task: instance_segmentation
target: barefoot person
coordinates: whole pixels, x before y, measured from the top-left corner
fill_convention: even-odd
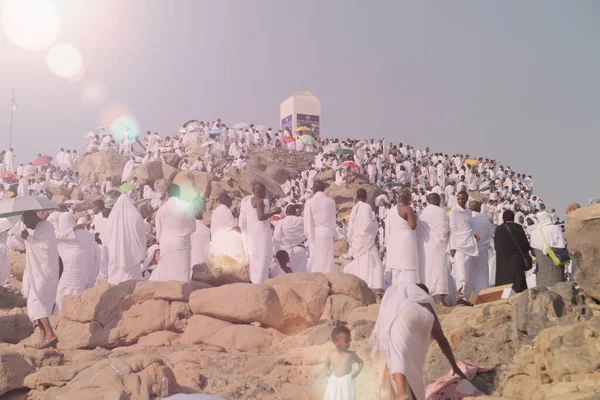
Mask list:
[[[351,339],[351,334],[348,328],[338,321],[337,326],[332,330],[331,338],[336,347],[327,357],[325,365],[327,374],[329,378],[324,398],[324,400],[355,400],[355,384],[354,380],[362,370],[364,363],[362,359],[353,351],[349,350]],[[357,369],[353,371],[354,364],[357,364]]]
[[[443,332],[439,321],[434,309],[435,305],[425,286],[421,284],[395,284],[385,292],[372,337],[374,343],[373,354],[381,353],[385,358],[386,367],[382,377],[382,392],[388,393],[392,399],[397,400],[414,399],[419,400],[425,400],[425,387],[423,379],[423,369],[427,353],[432,339],[436,340],[440,348],[450,363],[454,372],[462,378],[467,379],[457,365],[451,348]]]
[[[49,319],[54,307],[59,279],[59,267],[57,243],[53,225],[49,222],[40,219],[35,211],[25,211],[21,219],[28,229],[33,230],[33,235],[26,230],[22,231],[21,236],[26,242],[26,267],[23,280],[23,293],[27,300],[27,312],[30,319],[34,324],[38,324],[40,331],[40,342],[35,346],[41,349],[53,346],[59,341],[52,328]]]

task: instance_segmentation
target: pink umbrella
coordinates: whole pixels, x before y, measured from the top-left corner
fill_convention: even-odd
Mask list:
[[[359,166],[354,162],[350,161],[346,161],[342,163],[343,168],[344,167],[353,168],[359,169]]]
[[[38,157],[33,161],[32,165],[36,167],[42,166],[48,164],[52,161],[52,157],[48,156],[42,156]]]

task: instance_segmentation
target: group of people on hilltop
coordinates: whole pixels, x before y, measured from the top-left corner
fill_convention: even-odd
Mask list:
[[[65,205],[53,213],[26,212],[13,228],[0,220],[0,277],[8,267],[1,250],[5,248],[26,252],[27,265],[23,285],[30,318],[41,326],[39,348],[55,346],[58,340],[49,322],[49,316],[60,311],[63,296],[81,293],[103,279],[113,286],[128,280],[191,281],[193,267],[214,257],[225,255],[248,267],[250,283],[264,283],[268,278],[289,273],[335,271],[334,241],[346,238],[349,248],[344,272],[358,276],[374,291],[384,295],[375,331],[376,346],[386,357],[391,386],[422,399],[422,378],[420,374],[431,336],[448,350],[433,305],[469,304],[469,297],[491,285],[511,284],[516,293],[528,288],[527,270],[532,268],[530,250],[536,256],[537,285],[549,285],[565,279],[564,265],[556,267],[549,250],[567,247],[556,214],[546,211],[542,200],[533,193],[533,179],[495,161],[460,155],[450,156],[383,141],[315,140],[313,147],[287,146],[300,141],[287,131],[274,133],[268,129],[229,130],[218,120],[197,130],[162,140],[158,134],[148,133],[143,141],[125,135],[118,148],[110,135],[96,138],[88,150],[97,151],[114,147],[130,158],[123,172],[123,182],[131,183],[128,190],[117,191],[110,178],[93,184],[88,195],[102,194],[104,199],[95,201],[89,215],[76,221]],[[136,187],[136,178],[128,179],[138,164],[165,159],[166,154],[175,153],[182,159],[177,166],[183,170],[204,170],[215,173],[213,165],[241,167],[251,148],[248,144],[271,149],[314,152],[314,165],[283,182],[280,195],[269,195],[263,183],[253,183],[251,194],[241,199],[239,209],[232,209],[233,200],[226,192],[220,194],[208,226],[203,223],[205,201],[200,196],[185,202],[180,187],[171,183],[164,194],[152,185]],[[62,184],[84,186],[72,169],[77,153],[60,150],[56,164],[35,168],[41,182],[60,179]],[[355,191],[355,203],[348,215],[339,215],[335,201],[326,194],[327,184],[316,176],[329,169],[334,170],[331,185],[363,184]],[[335,375],[348,370],[348,364],[338,370],[337,363],[349,362],[343,328],[333,338],[340,353],[329,359]],[[136,207],[136,193],[141,193],[157,211],[156,216],[144,219]],[[353,379],[332,380],[331,397],[353,385]],[[191,157],[186,150],[189,144],[206,147],[206,155]],[[400,323],[418,327],[419,337],[409,330],[391,328]],[[135,142],[143,147],[145,154],[135,156]],[[457,373],[461,373],[452,357],[448,356]],[[412,356],[414,364],[404,362]]]

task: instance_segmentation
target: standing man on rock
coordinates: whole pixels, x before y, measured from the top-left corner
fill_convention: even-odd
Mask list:
[[[464,299],[468,301],[473,289],[473,285],[472,268],[473,258],[479,255],[477,243],[479,236],[474,233],[471,225],[472,215],[470,210],[466,209],[468,195],[466,191],[461,191],[456,195],[457,203],[451,210],[449,222],[450,232],[449,250],[450,254],[454,259],[455,277],[457,292],[457,300]]]
[[[168,189],[169,200],[159,208],[155,219],[157,240],[160,246],[160,259],[157,267],[151,275],[150,280],[157,281],[173,281],[190,282],[191,278],[191,236],[196,230],[196,223],[192,204],[180,199],[181,194],[179,185],[172,184]]]
[[[43,220],[33,211],[27,211],[23,213],[22,220],[27,229],[34,230],[32,235],[25,228],[20,235],[26,241],[26,266],[23,281],[23,293],[27,300],[27,312],[31,321],[39,326],[40,332],[40,341],[35,347],[42,349],[56,345],[58,339],[51,327],[49,317],[52,313],[55,303],[59,278],[59,267],[57,241],[53,225],[49,222]]]
[[[411,194],[407,189],[403,189],[400,194],[399,204],[388,212],[386,224],[386,269],[391,270],[393,284],[401,283],[408,284],[415,284],[420,283],[419,265],[416,230],[417,226],[417,218],[413,210],[410,205],[411,201]]]
[[[473,284],[472,288],[474,293],[479,293],[480,291],[489,287],[489,249],[493,231],[487,215],[481,212],[482,204],[478,201],[473,200],[469,203],[469,207],[472,213],[472,219],[471,223],[474,234],[480,237],[477,244],[478,250],[478,255],[474,256],[472,261],[472,272]]]
[[[383,269],[381,259],[375,241],[379,228],[371,207],[367,202],[367,194],[366,190],[361,188],[356,192],[356,202],[351,211],[349,219],[348,240],[353,256],[354,260],[344,268],[344,273],[350,273],[357,276],[367,283],[370,289],[381,290],[383,286]]]
[[[213,240],[217,237],[218,233],[222,230],[229,232],[229,230],[237,225],[237,224],[231,210],[232,201],[230,197],[227,193],[223,192],[219,196],[218,200],[219,206],[215,208],[211,216],[210,227],[211,235]]]
[[[324,193],[325,185],[323,181],[315,180],[313,188],[314,196],[306,202],[304,213],[304,230],[308,240],[310,254],[308,266],[308,272],[314,272],[329,273],[334,271],[334,249],[333,242],[336,226],[336,205],[334,200],[330,198]]]
[[[253,185],[253,196],[248,196],[242,200],[240,211],[239,223],[247,246],[247,250],[249,261],[249,278],[252,283],[262,283],[268,278],[269,268],[273,253],[272,234],[270,222],[270,218],[274,215],[278,214],[282,211],[278,208],[268,213],[270,207],[269,202],[266,198],[266,188],[264,184],[258,182]]]
[[[421,281],[429,290],[431,296],[436,304],[446,304],[446,297],[449,293],[448,281],[450,274],[450,263],[447,251],[449,233],[448,220],[445,209],[440,207],[441,199],[439,195],[435,193],[430,193],[427,197],[428,204],[418,216],[417,241],[419,252],[419,269]]]

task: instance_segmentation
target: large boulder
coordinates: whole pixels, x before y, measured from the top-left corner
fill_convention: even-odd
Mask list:
[[[76,200],[83,200],[83,192],[80,186],[73,188],[73,189],[71,193],[71,199]]]
[[[231,325],[220,330],[215,334],[206,340],[207,343],[219,346],[228,349],[232,349],[245,352],[259,352],[264,349],[270,347],[273,341],[273,337],[267,330],[257,327],[249,325]]]
[[[318,320],[322,314],[330,292],[330,284],[325,275],[318,273],[295,273],[282,275],[269,279],[264,284],[272,286],[283,285],[293,289],[306,303],[310,314],[314,320]]]
[[[121,185],[122,172],[128,158],[120,154],[114,149],[109,149],[84,155],[77,160],[74,167],[74,171],[79,173],[84,184],[89,185],[104,181],[107,177],[111,178],[113,185]]]
[[[185,345],[194,345],[204,343],[207,339],[211,337],[221,330],[229,326],[233,325],[232,323],[203,315],[193,315],[188,321],[187,326],[180,338],[180,344]]]
[[[65,203],[68,199],[68,198],[62,195],[53,195],[51,200],[54,204],[59,205]]]
[[[219,286],[232,283],[249,283],[249,274],[248,265],[244,265],[238,262],[234,259],[226,255],[214,257],[206,263],[193,266],[193,271],[192,280],[206,283],[212,286]]]
[[[351,312],[356,308],[364,306],[363,303],[350,296],[342,294],[333,294],[328,297],[321,319],[326,320],[337,320],[348,321]]]
[[[566,231],[569,250],[573,255],[577,265],[577,270],[575,274],[575,278],[577,282],[586,293],[600,301],[600,267],[600,250],[598,244],[598,239],[600,236],[600,205],[596,205],[591,207],[581,208],[569,213],[567,220]]]
[[[72,191],[73,190],[66,185],[57,184],[52,181],[49,181],[46,186],[46,192],[51,196],[56,196],[58,195],[63,196],[68,199],[71,195]]]
[[[29,360],[22,355],[7,349],[0,349],[0,356],[1,360],[0,365],[0,396],[1,396],[13,390],[25,387],[24,381],[27,376],[35,372],[35,368]]]
[[[145,185],[153,183],[157,180],[163,178],[162,167],[163,163],[159,161],[152,161],[154,162],[145,163],[140,165],[133,170],[128,179],[129,182],[135,177],[136,177],[140,185]]]
[[[335,180],[335,172],[332,168],[328,168],[325,170],[320,172],[315,176],[314,180],[319,180],[328,183],[330,183]]]
[[[349,248],[349,244],[345,239],[341,239],[334,242],[334,256],[337,258],[341,257],[347,254],[348,254]]]
[[[283,326],[284,320],[282,308],[276,291],[270,286],[263,284],[254,284],[236,283],[219,287],[197,290],[190,295],[189,305],[194,313],[204,315],[237,324],[257,322],[265,326],[279,328]]]
[[[169,152],[167,153],[163,153],[163,157],[164,157],[166,163],[172,167],[177,168],[180,161],[180,158],[178,154],[174,152]]]
[[[171,181],[163,178],[158,180],[154,182],[155,189],[159,190],[161,193],[163,197],[164,197],[167,192],[168,187],[171,185]]]
[[[294,333],[303,330],[312,326],[317,322],[311,314],[307,303],[293,288],[285,284],[273,284],[272,286],[275,290],[279,298],[283,313],[285,324],[282,330],[285,333]]]
[[[345,295],[352,297],[363,304],[361,305],[370,305],[376,303],[376,296],[374,293],[363,280],[354,275],[337,272],[325,274],[331,285],[332,294]]]
[[[22,281],[26,264],[25,254],[17,251],[11,250],[9,252],[9,266],[10,272],[17,280]]]
[[[168,164],[163,163],[161,164],[162,174],[162,179],[164,179],[169,180],[169,181],[174,179],[178,172],[178,169]]]
[[[184,190],[191,187],[191,182],[195,182],[197,188],[200,196],[206,197],[210,195],[211,187],[211,180],[209,175],[207,172],[189,171],[179,171],[173,179],[173,183],[182,186]]]
[[[22,310],[16,308],[8,312],[0,311],[0,342],[16,344],[30,336],[34,331],[34,327],[29,318]]]

